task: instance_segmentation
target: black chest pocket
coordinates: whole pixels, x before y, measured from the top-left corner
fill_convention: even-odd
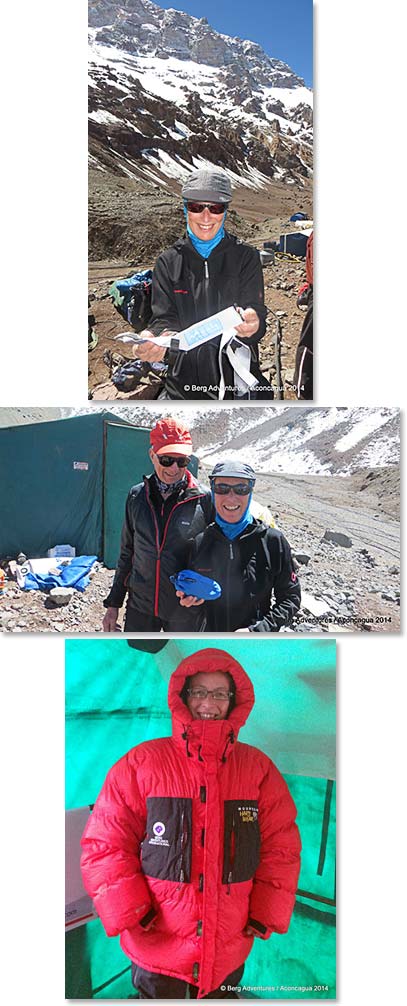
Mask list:
[[[260,862],[260,832],[258,818],[258,803],[254,800],[231,800],[224,803],[224,854],[222,883],[226,884],[242,882],[252,878]]]
[[[191,798],[173,797],[152,797],[147,799],[147,817],[146,834],[141,846],[141,858],[143,872],[147,875],[159,879],[181,882],[190,882],[191,869],[192,827],[192,802]]]

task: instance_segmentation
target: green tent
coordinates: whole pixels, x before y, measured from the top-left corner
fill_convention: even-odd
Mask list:
[[[48,554],[47,550],[58,544],[69,544],[75,547],[77,554],[96,554],[110,568],[114,568],[117,560],[125,502],[129,488],[152,470],[149,458],[149,430],[132,425],[105,411],[53,421],[20,425],[0,429],[0,481],[3,493],[0,535],[0,557],[16,557],[21,550],[30,558]],[[197,473],[197,460],[193,457],[190,464],[191,472]]]
[[[225,649],[241,662],[254,682],[256,704],[239,738],[265,751],[283,772],[296,803],[303,846],[302,863],[296,905],[289,931],[285,936],[275,935],[267,942],[256,940],[245,968],[243,998],[283,999],[335,998],[335,640],[272,639],[264,637],[247,640],[208,640],[200,643],[190,639],[150,640],[75,640],[66,642],[66,699],[67,811],[92,806],[110,766],[134,745],[151,738],[170,735],[171,724],[167,701],[168,680],[182,658],[209,645]],[[67,998],[120,999],[134,997],[129,964],[116,939],[107,938],[97,918],[71,929],[68,917],[67,946]],[[158,653],[144,651],[151,642],[163,646]],[[79,847],[67,850],[73,861],[79,858]]]

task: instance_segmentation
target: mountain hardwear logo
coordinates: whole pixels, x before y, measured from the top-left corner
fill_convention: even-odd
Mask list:
[[[165,832],[165,826],[161,821],[160,823],[159,821],[154,823],[153,828],[153,833],[157,836],[163,836]]]

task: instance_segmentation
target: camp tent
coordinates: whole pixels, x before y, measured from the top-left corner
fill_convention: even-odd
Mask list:
[[[248,640],[210,640],[210,645],[226,650],[242,663],[254,682],[256,704],[239,738],[267,752],[285,776],[298,809],[298,822],[303,844],[302,863],[296,905],[289,931],[284,937],[276,934],[267,942],[256,940],[245,969],[244,983],[261,990],[243,997],[273,999],[335,998],[335,642],[331,640],[252,639]],[[172,733],[166,693],[170,675],[182,658],[208,646],[208,642],[196,642],[190,639],[162,640],[159,652],[144,652],[150,640],[67,640],[66,644],[67,782],[67,808],[85,820],[111,765],[136,743]],[[133,996],[129,964],[116,939],[107,938],[97,918],[72,928],[73,915],[67,907],[67,998],[121,999]],[[78,838],[68,849],[74,873],[79,859]],[[298,987],[320,986],[313,994],[298,991]],[[89,917],[91,904],[83,902],[83,915]],[[79,835],[73,820],[70,831]],[[81,891],[76,891],[78,907]]]
[[[119,542],[125,502],[129,488],[152,469],[148,458],[149,430],[131,424],[106,411],[53,421],[28,424],[0,429],[0,482],[2,486],[2,521],[0,529],[0,557],[16,557],[21,550],[29,557],[39,557],[58,544],[69,544],[75,547],[77,554],[96,554],[110,568],[114,568],[119,552]],[[196,475],[198,461],[192,457],[189,468]]]

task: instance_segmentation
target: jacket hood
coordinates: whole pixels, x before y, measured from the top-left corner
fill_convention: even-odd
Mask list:
[[[251,681],[239,662],[223,649],[207,648],[183,659],[172,675],[169,683],[168,702],[172,715],[174,740],[188,743],[187,754],[191,754],[194,750],[198,750],[198,757],[206,753],[215,757],[221,753],[223,760],[225,755],[225,744],[232,743],[236,740],[240,729],[246,721],[254,704],[254,689]],[[211,673],[218,671],[232,675],[236,690],[236,704],[226,720],[211,721],[194,720],[191,713],[180,696],[186,678],[198,673]]]

